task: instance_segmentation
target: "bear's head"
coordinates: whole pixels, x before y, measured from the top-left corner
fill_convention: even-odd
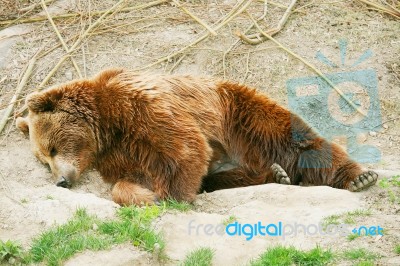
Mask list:
[[[80,88],[82,84],[74,83],[47,90],[48,91],[30,93],[25,101],[29,111],[27,117],[18,117],[16,123],[17,127],[26,135],[29,135],[32,150],[37,158],[42,162],[50,167],[52,174],[57,186],[66,187],[70,187],[79,177],[81,173],[91,165],[94,159],[96,148],[96,140],[92,124],[91,126],[89,118],[91,113],[87,107],[88,101],[85,102],[86,95],[81,93]]]

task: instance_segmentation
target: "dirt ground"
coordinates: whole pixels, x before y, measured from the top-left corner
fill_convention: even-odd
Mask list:
[[[154,225],[165,234],[168,255],[173,265],[181,261],[188,252],[200,246],[212,247],[215,251],[214,265],[244,265],[270,246],[276,244],[293,245],[302,249],[311,249],[317,244],[338,252],[354,247],[363,247],[383,256],[376,263],[382,265],[400,265],[400,256],[394,252],[394,246],[400,244],[400,189],[396,187],[384,187],[377,185],[364,192],[356,193],[324,187],[300,187],[269,184],[260,186],[221,191],[199,195],[193,211],[184,214],[170,213],[158,219]],[[256,45],[245,44],[237,38],[237,32],[244,32],[252,23],[246,13],[239,15],[211,36],[179,54],[157,64],[152,63],[183,48],[208,32],[176,5],[166,2],[138,10],[118,12],[90,32],[72,55],[83,76],[90,76],[105,68],[118,66],[146,71],[213,76],[243,82],[263,91],[281,104],[290,106],[287,81],[299,78],[317,76],[307,66],[269,40]],[[376,74],[378,85],[366,84],[373,89],[377,87],[381,120],[378,127],[359,134],[356,139],[362,144],[375,147],[380,153],[379,161],[364,164],[365,168],[377,170],[383,180],[400,174],[400,20],[368,8],[358,1],[302,1],[297,2],[285,26],[275,37],[283,45],[311,63],[324,73],[329,74],[369,70]],[[0,135],[0,240],[18,240],[27,248],[32,238],[55,223],[64,223],[79,206],[103,218],[113,217],[116,206],[110,199],[110,186],[103,183],[95,170],[86,173],[79,184],[70,190],[55,187],[49,171],[35,159],[29,148],[29,141],[16,130],[13,117]],[[50,23],[45,20],[39,22],[15,25],[0,24],[0,118],[15,92],[15,89],[28,62],[38,51],[41,56],[34,67],[33,72],[16,105],[16,109],[20,108],[25,95],[36,89],[65,53]],[[324,237],[320,235],[291,237],[284,240],[279,238],[257,237],[249,241],[239,237],[196,235],[188,233],[188,224],[194,220],[196,224],[218,224],[233,214],[239,222],[250,223],[258,221],[317,224],[329,215],[340,214],[359,209],[370,209],[373,215],[356,219],[356,226],[368,226],[379,225],[385,229],[384,237],[360,237],[350,242],[343,236]],[[52,16],[75,12],[86,15],[54,20],[69,48],[98,17],[94,11],[109,9],[116,1],[102,1],[60,0],[48,7]],[[150,265],[156,263],[150,255],[127,244],[108,251],[82,253],[69,260],[66,265],[87,265],[96,257],[96,265]],[[209,25],[214,26],[234,7],[236,0],[193,0],[182,2],[185,6]],[[259,22],[264,30],[277,24],[291,1],[277,0],[269,3],[265,19]],[[6,0],[9,5],[0,7],[0,20],[45,15],[37,7],[23,17],[24,12],[15,12],[31,5],[21,0],[18,5]],[[69,57],[48,81],[47,86],[79,78]],[[257,18],[263,15],[263,1],[253,1],[247,9],[248,13]],[[152,1],[132,1],[125,2],[124,7],[139,6]],[[340,40],[347,41],[347,49],[342,62]],[[359,64],[354,64],[369,48],[371,56]],[[317,52],[326,56],[332,64],[317,59]],[[346,141],[340,136],[334,140],[346,146]],[[338,261],[334,263],[346,265],[347,262]],[[248,34],[258,33],[254,28]]]

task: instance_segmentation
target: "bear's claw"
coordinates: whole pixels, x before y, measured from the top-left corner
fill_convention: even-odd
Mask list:
[[[275,163],[271,166],[271,170],[273,171],[275,178],[276,182],[280,184],[284,184],[289,185],[291,184],[291,181],[284,169],[279,165]]]
[[[363,190],[375,184],[377,180],[378,176],[378,174],[372,171],[368,171],[361,174],[352,181],[350,183],[349,187],[349,191],[356,192]]]

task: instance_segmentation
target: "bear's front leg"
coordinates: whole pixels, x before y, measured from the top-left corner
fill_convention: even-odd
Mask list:
[[[113,201],[121,205],[127,206],[132,205],[149,205],[158,204],[158,198],[156,194],[152,191],[137,184],[126,180],[121,180],[116,182],[112,190],[112,195]]]

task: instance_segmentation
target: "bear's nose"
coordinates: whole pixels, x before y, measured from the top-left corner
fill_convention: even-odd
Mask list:
[[[68,181],[65,177],[62,176],[58,182],[56,184],[57,186],[65,188],[68,188],[70,185]]]

